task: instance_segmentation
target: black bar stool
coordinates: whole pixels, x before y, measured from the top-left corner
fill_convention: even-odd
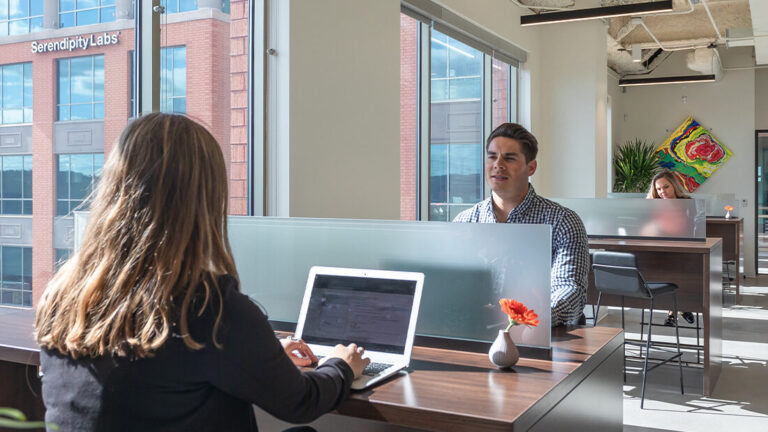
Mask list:
[[[595,286],[599,293],[596,307],[594,323],[596,324],[602,295],[605,294],[621,296],[622,304],[622,329],[624,329],[624,297],[648,299],[650,304],[650,317],[653,312],[654,299],[660,295],[673,294],[674,313],[677,317],[676,291],[678,287],[674,283],[662,282],[646,282],[636,265],[636,258],[634,254],[628,253],[604,251],[596,251],[593,255],[593,266]],[[641,410],[643,407],[647,372],[677,358],[679,368],[681,393],[684,394],[683,380],[678,326],[676,320],[675,327],[677,342],[677,348],[676,353],[660,362],[648,369],[648,360],[650,349],[668,352],[674,352],[652,344],[651,340],[652,326],[648,325],[648,332],[646,343],[630,341],[625,341],[626,344],[645,347],[641,395]],[[624,369],[624,379],[626,382],[626,356],[625,354]]]

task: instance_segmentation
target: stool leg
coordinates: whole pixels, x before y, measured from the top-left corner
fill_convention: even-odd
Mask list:
[[[593,311],[593,327],[595,327],[598,320],[599,309],[602,293],[601,291],[598,296],[596,307]]]
[[[650,348],[650,344],[652,332],[652,326],[649,322],[648,329],[648,333],[646,343],[646,351],[644,359],[643,374],[642,378],[641,397],[641,409],[643,409],[644,403],[644,397],[646,382],[647,369],[649,352]],[[650,311],[649,311],[651,318],[653,311],[653,297],[650,300]]]
[[[678,359],[679,372],[680,378],[681,394],[684,394],[683,374],[681,360],[682,357],[680,347],[679,332],[678,323],[675,319],[675,326],[677,345],[677,353],[679,354]],[[678,312],[676,298],[676,293],[673,292],[673,301],[674,311],[676,317]]]
[[[644,323],[645,325],[644,317],[644,313],[645,309],[643,307],[641,310],[641,320],[640,338],[641,343],[644,335]],[[641,344],[640,347],[640,356],[642,357],[643,348]],[[652,315],[649,320],[652,319]],[[650,327],[650,323],[649,321],[649,325]]]
[[[699,318],[699,314],[700,313],[696,312],[696,327],[697,353],[697,363],[701,363],[700,357],[700,353],[701,351],[699,348],[701,347],[700,338],[700,329]]]

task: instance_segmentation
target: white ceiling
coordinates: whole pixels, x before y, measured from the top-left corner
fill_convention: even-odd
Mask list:
[[[703,47],[741,45],[755,46],[757,64],[768,64],[768,38],[758,35],[768,35],[768,0],[673,0],[674,11],[670,13],[643,16],[641,24],[627,16],[608,19],[607,41],[608,67],[621,76],[645,73],[652,69],[667,56],[660,55],[663,51],[686,50]],[[548,13],[547,7],[573,10],[601,6],[612,6],[625,4],[649,2],[646,0],[509,0],[519,5],[528,7],[532,13]],[[631,48],[637,45],[642,48],[642,62],[632,62]],[[711,21],[702,1],[706,3],[712,16]],[[719,36],[712,23],[712,19],[716,23]]]

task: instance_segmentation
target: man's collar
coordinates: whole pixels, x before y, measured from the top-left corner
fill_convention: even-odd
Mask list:
[[[511,216],[515,215],[520,215],[527,211],[527,209],[531,206],[537,195],[535,192],[534,187],[528,182],[528,191],[525,196],[522,202],[517,206],[507,215],[506,222],[509,222]],[[494,222],[496,221],[494,212],[493,207],[493,198],[489,197],[486,201],[485,209],[485,213],[486,217],[490,217]]]

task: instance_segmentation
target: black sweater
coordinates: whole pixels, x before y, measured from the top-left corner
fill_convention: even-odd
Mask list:
[[[306,423],[335,408],[348,394],[353,377],[352,369],[341,359],[330,359],[314,371],[301,373],[285,353],[263,313],[244,295],[238,292],[235,278],[226,276],[219,279],[223,300],[223,323],[219,340],[224,346],[217,350],[212,341],[212,330],[218,308],[215,299],[200,317],[190,313],[190,332],[197,342],[205,342],[205,348],[196,351],[188,349],[178,336],[171,337],[153,357],[132,360],[122,357],[83,358],[75,360],[56,351],[41,349],[43,397],[46,408],[46,421],[58,424],[62,432],[75,431],[258,431],[251,404],[255,404],[281,420],[297,423]]]

